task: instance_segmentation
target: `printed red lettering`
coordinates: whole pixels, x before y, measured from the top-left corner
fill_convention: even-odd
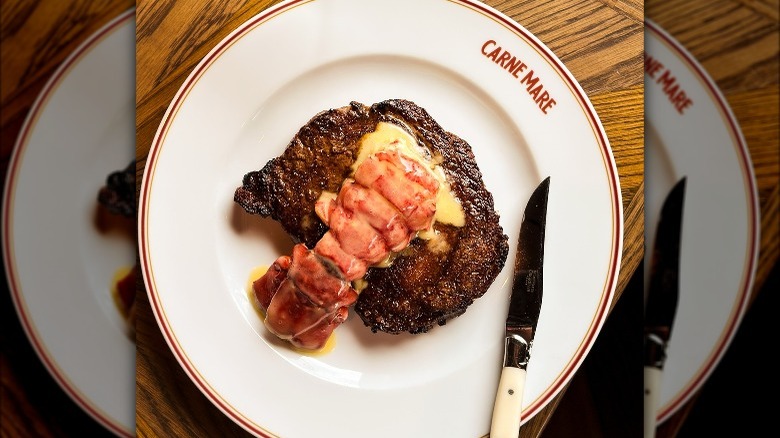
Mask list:
[[[663,66],[659,61],[646,54],[645,55],[645,71],[651,78],[655,79],[657,74]]]
[[[512,70],[511,69],[511,73],[515,78],[519,78],[518,73],[520,73],[524,71],[527,65],[523,63],[524,62],[518,60],[518,64],[517,67]]]
[[[520,82],[524,86],[529,95],[544,114],[548,113],[549,109],[556,105],[556,101],[548,91],[546,91],[540,77],[534,75],[534,70],[528,68],[528,66],[508,50],[503,49],[495,40],[490,39],[484,42],[481,48],[482,55],[491,60],[505,70]],[[520,74],[525,72],[527,71],[520,80]]]
[[[538,77],[535,78],[533,75],[534,72],[535,71],[531,70],[521,79],[521,83],[528,83],[527,88],[529,92],[539,81]]]
[[[669,97],[670,101],[673,101],[674,96],[675,96],[679,89],[679,85],[675,84],[671,86],[665,86],[664,89],[664,93]]]
[[[692,100],[687,95],[677,82],[676,79],[668,69],[659,78],[656,82],[662,85],[663,91],[677,111],[678,113],[683,114],[685,110],[693,104]]]
[[[542,105],[541,109],[544,114],[547,114],[547,110],[549,109],[557,103],[554,99],[550,99],[543,107]]]
[[[496,62],[496,63],[500,65],[501,67],[506,68],[505,65],[506,61],[508,61],[511,56],[510,52],[504,51]]]
[[[550,97],[547,91],[543,91],[542,95],[538,97],[535,101],[539,106],[541,109],[545,103],[550,99]]]
[[[692,99],[687,97],[684,91],[681,91],[675,98],[673,103],[679,114],[683,114],[684,110],[692,105]]]
[[[669,86],[675,82],[676,81],[675,79],[668,70],[666,70],[657,81],[659,84],[663,84],[664,90],[667,90]]]
[[[482,51],[483,55],[487,56],[488,54],[487,49],[489,45],[494,45],[497,43],[493,40],[489,40],[485,42],[482,47]]]
[[[497,58],[502,49],[500,48],[502,47],[498,47],[495,49],[487,55],[488,58],[494,60],[492,61],[497,62]]]
[[[534,101],[537,101],[537,99],[541,90],[543,89],[543,85],[539,84],[534,89],[529,91],[529,93],[534,99]]]
[[[668,96],[670,101],[678,112],[678,113],[683,114],[684,110],[692,104],[692,100],[688,98],[685,92],[676,85],[667,92],[666,93]]]

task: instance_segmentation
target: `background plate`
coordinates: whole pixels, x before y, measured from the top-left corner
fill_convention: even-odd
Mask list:
[[[134,132],[134,10],[128,10],[106,25],[89,38],[66,59],[44,88],[31,109],[15,146],[6,181],[3,204],[3,256],[11,294],[22,325],[36,352],[52,376],[68,395],[92,417],[116,434],[134,437],[135,346],[128,336],[125,324],[114,303],[110,290],[116,270],[135,263],[135,247],[132,234],[112,229],[102,231],[96,224],[98,213],[97,194],[109,173],[125,168],[133,160]]]
[[[676,181],[687,175],[680,258],[680,296],[665,366],[657,422],[663,422],[690,398],[706,380],[727,348],[745,311],[755,274],[760,236],[759,231],[758,196],[750,157],[737,121],[715,83],[696,60],[675,40],[652,21],[647,20],[645,37],[646,65],[657,62],[661,64],[652,76],[646,75],[646,202],[645,211],[647,244],[651,245],[654,239],[661,203]],[[680,113],[670,101],[669,93],[677,96],[674,86],[692,101]]]

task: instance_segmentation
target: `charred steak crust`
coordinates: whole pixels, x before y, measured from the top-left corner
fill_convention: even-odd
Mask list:
[[[136,214],[135,181],[135,160],[133,160],[123,169],[112,172],[106,177],[105,184],[99,189],[97,199],[99,204],[104,207],[113,214],[119,215],[130,218],[134,218]]]
[[[370,268],[365,276],[368,286],[360,294],[354,310],[372,331],[422,333],[463,313],[472,302],[484,294],[504,266],[508,251],[508,239],[499,223],[492,195],[486,188],[470,146],[457,136],[444,130],[424,109],[407,100],[387,100],[368,107],[357,102],[341,108],[324,111],[316,115],[297,133],[283,153],[270,161],[260,170],[246,173],[242,186],[235,191],[234,200],[248,212],[277,220],[296,242],[303,242],[311,249],[329,228],[314,213],[313,206],[323,190],[338,192],[343,180],[350,175],[352,164],[357,156],[360,137],[374,130],[379,121],[394,123],[406,129],[440,161],[453,191],[464,209],[466,220],[462,228],[435,222],[434,228],[448,244],[434,249],[425,241],[416,238],[395,260],[389,268]]]

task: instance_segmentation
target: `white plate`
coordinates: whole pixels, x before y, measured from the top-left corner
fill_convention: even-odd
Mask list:
[[[680,263],[680,295],[665,366],[658,413],[659,423],[669,417],[699,389],[713,370],[728,346],[744,313],[754,279],[760,238],[758,196],[750,157],[737,121],[715,83],[691,54],[655,23],[648,20],[645,35],[645,52],[651,63],[661,62],[652,76],[647,73],[648,58],[646,58],[645,92],[646,106],[646,203],[645,210],[647,245],[651,248],[662,202],[673,185],[683,176],[687,177],[682,229]],[[681,112],[673,105],[665,91],[665,83],[671,76],[675,79],[666,88],[670,93],[675,84],[693,103],[681,105]]]
[[[297,1],[280,4],[250,19],[219,43],[187,78],[167,110],[150,150],[140,195],[139,242],[144,279],[157,321],[176,358],[202,392],[229,417],[256,435],[307,436],[479,436],[487,433],[503,354],[503,331],[521,213],[533,189],[549,174],[551,179],[546,248],[544,297],[524,399],[524,421],[540,411],[565,384],[583,360],[603,322],[614,292],[622,245],[622,206],[616,169],[606,135],[584,92],[559,60],[524,28],[492,9],[473,1]],[[326,356],[301,355],[273,340],[246,297],[250,271],[258,265],[268,265],[292,247],[277,223],[246,214],[233,201],[233,193],[247,171],[258,169],[283,150],[297,130],[317,112],[357,101],[370,104],[389,98],[406,98],[423,107],[444,127],[470,142],[510,241],[510,257],[491,289],[462,316],[422,336],[371,334],[354,313],[337,332],[337,347]],[[544,114],[520,81],[531,69],[557,103]],[[500,44],[527,65],[517,79],[486,56]],[[379,31],[383,23],[393,31]]]
[[[101,232],[96,226],[97,194],[110,172],[122,169],[134,158],[134,57],[135,37],[134,10],[128,10],[94,33],[67,58],[44,87],[31,109],[19,135],[8,169],[3,202],[3,253],[7,279],[20,321],[37,354],[60,386],[81,408],[113,433],[122,436],[135,436],[135,345],[127,336],[125,324],[110,294],[113,277],[118,269],[131,266],[135,261],[134,236],[116,232]]]

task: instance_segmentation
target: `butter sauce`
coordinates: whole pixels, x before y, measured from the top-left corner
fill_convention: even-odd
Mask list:
[[[448,242],[443,237],[439,231],[434,229],[429,230],[425,230],[418,232],[418,237],[426,241],[427,241],[426,245],[429,250],[434,253],[445,253],[450,250],[450,246]]]
[[[127,303],[127,298],[123,299],[122,294],[120,291],[120,284],[130,273],[133,269],[133,266],[123,266],[116,270],[113,275],[111,285],[111,294],[115,305],[120,314],[126,319],[129,317],[129,303]]]
[[[265,275],[269,268],[269,265],[261,265],[251,269],[246,288],[248,298],[254,309],[262,321],[265,321],[266,316],[265,312],[260,305],[256,297],[253,286],[253,282]],[[336,342],[335,330],[330,336],[323,347],[318,350],[310,350],[298,348],[287,342],[283,343],[289,348],[298,353],[314,357],[323,355],[329,353],[335,348]]]
[[[407,132],[393,123],[379,122],[374,131],[366,134],[361,138],[358,155],[352,166],[352,174],[356,171],[367,157],[380,151],[397,150],[414,160],[430,171],[432,175],[439,183],[439,189],[437,193],[435,221],[460,227],[465,226],[465,214],[459,201],[452,191],[443,168],[437,163],[441,158],[437,160],[430,156],[429,152],[418,145],[416,140]]]

